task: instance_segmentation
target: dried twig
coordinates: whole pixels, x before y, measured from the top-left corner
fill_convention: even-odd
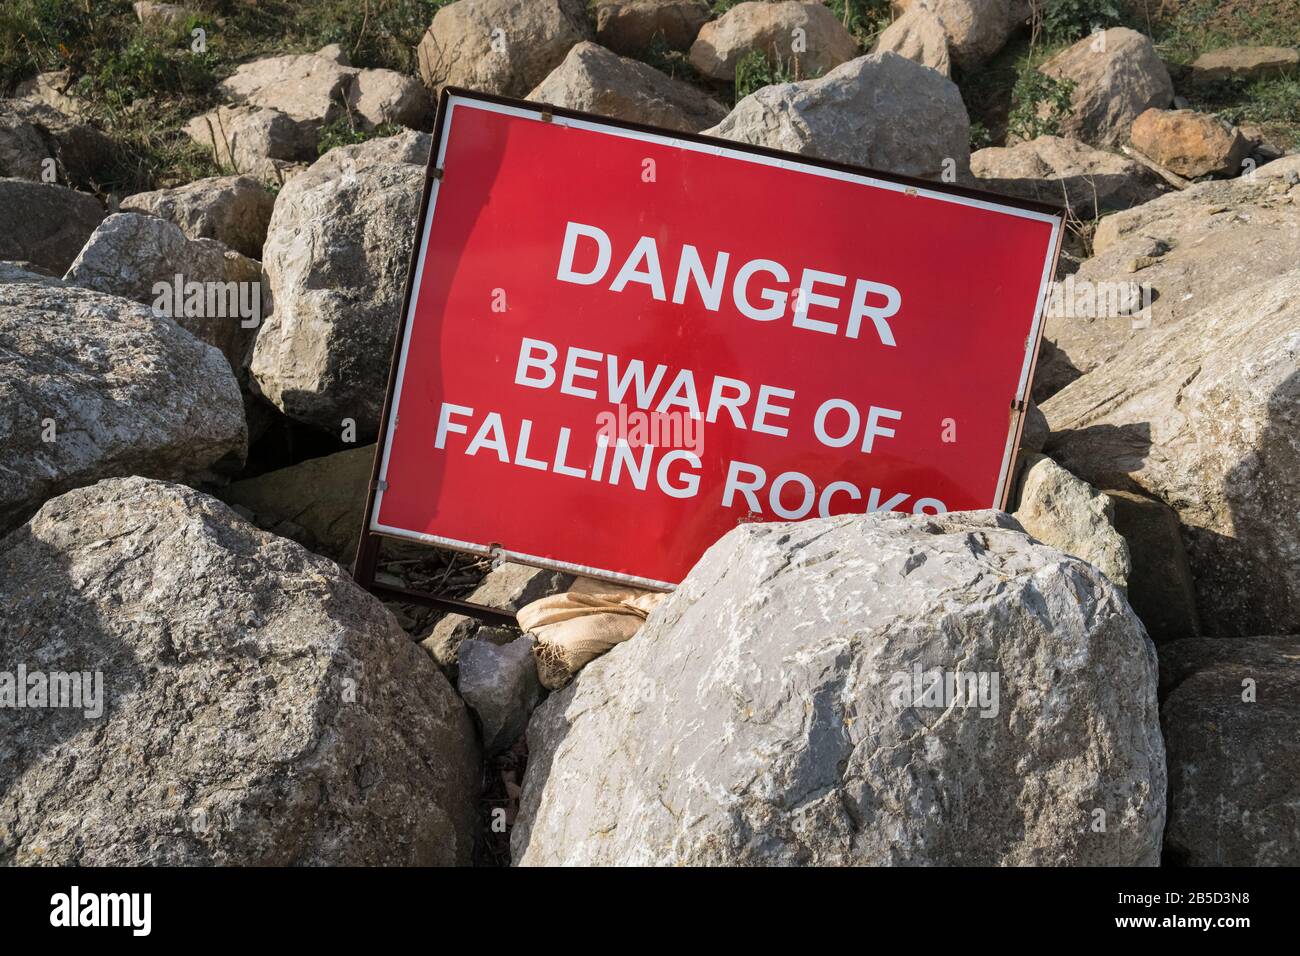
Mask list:
[[[1183,190],[1194,184],[1146,156],[1130,145],[1126,145],[1122,147],[1124,153],[1160,176],[1171,185],[1180,190]]]

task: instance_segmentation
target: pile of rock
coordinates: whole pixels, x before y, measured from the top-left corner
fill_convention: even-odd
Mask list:
[[[350,128],[365,131],[387,126],[403,126],[414,129],[426,128],[431,121],[432,102],[423,86],[415,79],[388,69],[360,69],[350,66],[346,54],[337,46],[328,46],[315,53],[262,58],[243,65],[218,88],[236,105],[219,107],[190,120],[185,131],[195,141],[211,149],[219,165],[273,183],[282,181],[300,165],[314,160],[322,127],[345,121]]]
[[[975,0],[895,0],[895,19],[868,54],[822,3],[740,3],[716,17],[706,0],[599,0],[460,0],[439,7],[419,48],[420,78],[351,66],[338,47],[248,62],[221,84],[227,102],[189,126],[235,174],[134,195],[112,205],[61,183],[88,186],[109,143],[83,116],[64,75],[36,76],[0,105],[0,491],[0,658],[103,677],[102,711],[0,709],[0,863],[470,863],[484,763],[526,741],[530,759],[512,845],[516,863],[1068,864],[1295,863],[1300,611],[1300,156],[1268,159],[1243,130],[1183,108],[1149,37],[1121,27],[1093,34],[1041,65],[1074,91],[1062,134],[970,152],[970,119],[951,75],[985,64],[1029,18],[1029,4]],[[1059,204],[1098,227],[1070,262],[1074,284],[1099,290],[1140,283],[1147,297],[1118,310],[1051,312],[1009,510],[911,519],[889,514],[738,527],[711,550],[639,633],[546,697],[526,633],[453,614],[417,628],[356,587],[340,569],[355,545],[372,456],[378,416],[423,183],[433,94],[449,84]],[[569,587],[570,576],[507,564],[489,572],[469,600],[511,610]],[[1239,49],[1205,54],[1178,84],[1264,76],[1296,67],[1295,50]],[[255,321],[189,314],[158,295],[176,279],[257,292]],[[263,474],[245,464],[267,418],[336,450]],[[738,64],[757,55],[794,77],[723,106]],[[392,124],[408,130],[316,156],[322,129],[339,122],[370,133]],[[149,29],[172,29],[189,17],[180,6],[136,4]]]
[[[51,183],[58,182],[84,188],[91,185],[112,148],[110,140],[97,128],[82,117],[82,104],[67,92],[70,74],[61,71],[41,74],[18,85],[12,98],[0,100],[0,177],[11,177]]]

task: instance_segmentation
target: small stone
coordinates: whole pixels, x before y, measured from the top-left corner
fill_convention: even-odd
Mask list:
[[[459,646],[458,691],[478,719],[485,755],[491,755],[509,748],[525,731],[529,717],[542,698],[543,688],[539,681],[532,651],[533,638],[525,635],[503,645],[477,639],[466,640]]]
[[[1114,527],[1114,504],[1109,498],[1069,472],[1045,455],[1026,455],[1018,495],[1019,503],[1013,517],[1035,538],[1095,565],[1121,590],[1126,588],[1132,566],[1127,544]]]
[[[574,46],[565,59],[527,98],[533,101],[686,132],[695,132],[722,122],[728,111],[719,103],[685,82],[673,79],[645,64],[619,56],[593,43],[584,41]]]

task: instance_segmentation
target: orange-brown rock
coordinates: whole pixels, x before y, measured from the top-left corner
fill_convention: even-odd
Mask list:
[[[1250,144],[1239,130],[1214,116],[1189,110],[1162,110],[1153,108],[1145,111],[1133,123],[1130,135],[1134,147],[1153,160],[1181,176],[1193,178],[1209,175],[1237,175],[1241,170],[1241,164],[1250,151]]]

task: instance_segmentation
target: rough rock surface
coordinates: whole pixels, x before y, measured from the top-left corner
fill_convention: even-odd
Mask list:
[[[778,2],[742,2],[730,8],[720,17],[703,25],[689,52],[690,63],[701,75],[715,80],[734,81],[737,63],[753,50],[763,53],[770,62],[781,61],[799,78],[816,78],[859,55],[857,43],[831,11],[821,3],[782,0]]]
[[[221,91],[238,103],[279,111],[299,122],[316,126],[349,117],[363,128],[391,124],[418,127],[428,121],[432,101],[418,80],[391,70],[354,68],[336,47],[327,47],[315,53],[297,53],[287,56],[271,56],[245,63],[220,85]]]
[[[1168,749],[1169,815],[1165,838],[1166,861],[1174,865],[1257,866],[1300,866],[1300,636],[1244,638],[1230,641],[1189,639],[1160,647],[1161,721]]]
[[[457,690],[478,719],[484,752],[489,755],[508,749],[524,734],[529,717],[541,699],[543,691],[533,656],[533,639],[526,635],[503,645],[480,639],[470,639],[460,644]]]
[[[951,164],[959,176],[969,170],[969,120],[957,86],[936,72],[891,52],[869,54],[842,65],[821,79],[765,87],[742,99],[724,121],[704,134],[905,175],[939,178]]]
[[[1242,172],[1243,162],[1251,152],[1251,145],[1238,129],[1215,116],[1190,110],[1171,110],[1151,109],[1144,112],[1134,121],[1130,134],[1133,146],[1149,158],[1185,178],[1196,178],[1209,175],[1233,176]]]
[[[94,126],[51,105],[54,97],[35,89],[29,98],[0,99],[0,175],[45,182],[46,160],[54,158],[56,182],[88,187],[111,149],[110,140]]]
[[[940,20],[928,9],[918,4],[913,6],[882,31],[871,52],[893,52],[937,71],[946,77],[951,75],[952,67],[947,35]]]
[[[45,71],[21,82],[14,89],[14,99],[40,102],[70,116],[76,116],[84,112],[85,104],[84,100],[68,90],[72,84],[72,75],[68,70]]]
[[[139,21],[143,24],[151,26],[177,26],[184,25],[191,14],[183,5],[142,0],[131,5]]]
[[[258,531],[216,500],[179,485],[130,477],[102,482],[50,501],[30,522],[0,541],[0,651],[5,661],[28,661],[29,670],[101,672],[106,705],[98,719],[70,709],[0,710],[0,863],[79,865],[194,865],[467,864],[471,856],[479,764],[467,713],[447,682],[413,645],[380,603],[354,585],[338,567],[284,539]]]
[[[96,198],[58,185],[32,182],[21,179],[0,179],[0,260],[25,261],[60,275],[67,270],[89,237],[104,218],[105,211]]]
[[[1028,402],[1020,440],[1020,450],[1027,452],[1041,452],[1050,435],[1050,429],[1045,416],[1031,397]]]
[[[350,563],[359,539],[367,490],[374,456],[374,445],[368,445],[304,461],[298,464],[232,483],[217,493],[226,503],[246,509],[253,514],[258,525],[295,540],[312,550],[335,559],[346,566]]]
[[[708,0],[600,0],[596,5],[596,39],[603,46],[625,56],[642,56],[660,43],[677,50],[687,50],[711,15]]]
[[[276,110],[303,124],[314,127],[348,118],[360,128],[367,129],[389,123],[418,127],[426,123],[432,105],[427,93],[418,80],[389,69],[360,69],[351,67],[341,49],[332,45],[312,54],[296,54],[261,58],[241,65],[233,75],[220,84],[221,91],[238,103]]]
[[[467,600],[473,603],[515,612],[536,599],[565,591],[573,581],[573,575],[510,563],[505,563],[489,572]],[[436,622],[430,632],[421,639],[420,644],[443,668],[450,670],[456,666],[458,649],[462,641],[483,636],[484,631],[495,631],[491,643],[509,642],[519,635],[513,629],[488,627],[477,619],[457,614],[447,614]]]
[[[1109,307],[1077,310],[1073,315],[1049,313],[1044,335],[1059,351],[1043,354],[1036,374],[1034,397],[1041,402],[1080,375],[1134,348],[1157,331],[1182,324],[1191,315],[1208,308],[1248,286],[1288,273],[1300,259],[1300,156],[1290,156],[1259,168],[1252,177],[1201,183],[1102,219],[1093,238],[1094,255],[1074,275],[1075,282],[1098,292],[1138,283],[1151,286],[1153,301],[1149,322]]]
[[[1089,562],[1102,571],[1113,584],[1122,589],[1126,589],[1131,571],[1131,560],[1127,544],[1114,525],[1114,505],[1111,499],[1071,474],[1051,459],[1040,454],[1027,455],[1019,484],[1017,508],[1013,516],[1027,532],[1044,543]]]
[[[220,349],[235,370],[242,369],[257,328],[258,315],[243,316],[240,309],[247,304],[250,314],[260,310],[260,264],[211,239],[189,239],[176,224],[148,215],[127,212],[110,215],[97,227],[64,277],[72,284],[141,302],[174,319],[177,323],[203,341]],[[184,284],[195,282],[209,284],[237,283],[234,294],[204,295],[202,307],[193,309],[188,301],[181,310],[176,309],[172,292],[178,274]],[[156,288],[160,283],[170,290],[160,296]],[[161,309],[156,304],[160,297],[165,304]]]
[[[120,211],[146,213],[174,223],[191,239],[213,239],[246,256],[259,260],[276,195],[250,176],[225,176],[200,179],[179,187],[134,194],[121,201]]]
[[[248,106],[229,107],[223,106],[192,119],[184,126],[184,132],[198,144],[212,150],[217,164],[238,173],[244,173],[271,184],[282,183],[295,165],[313,159],[317,149],[317,129],[310,124],[298,122],[288,115],[277,110]]]
[[[1198,83],[1213,83],[1232,79],[1249,81],[1293,71],[1300,67],[1300,51],[1292,47],[1232,47],[1204,52],[1191,63],[1190,72],[1192,81]]]
[[[345,113],[344,102],[354,71],[331,58],[313,53],[262,58],[244,64],[218,86],[220,91],[238,103],[279,111],[298,121],[325,123],[341,118]]]
[[[434,105],[422,83],[417,79],[389,69],[365,69],[356,71],[345,94],[352,116],[362,129],[371,129],[389,124],[395,124],[414,129],[425,129],[431,118]]]
[[[1106,493],[1114,505],[1114,525],[1127,544],[1132,564],[1127,591],[1129,602],[1144,624],[1148,634],[1157,645],[1174,640],[1199,636],[1200,628],[1196,611],[1195,588],[1183,543],[1177,514],[1161,501],[1138,493],[1113,490]]]
[[[574,46],[561,64],[527,96],[530,100],[685,132],[696,132],[721,122],[727,115],[726,108],[691,85],[671,78],[647,65],[615,54],[596,44],[584,41]]]
[[[1025,19],[1016,3],[1005,0],[895,0],[893,6],[905,15],[921,9],[930,12],[938,21],[946,37],[953,59],[962,67],[969,70],[978,67],[1002,49],[1015,27]]]
[[[460,0],[438,9],[417,50],[421,77],[435,94],[444,86],[458,86],[495,94],[522,97],[539,84],[562,61],[572,46],[592,37],[585,0]]]
[[[1134,120],[1148,108],[1166,108],[1173,100],[1173,86],[1167,70],[1148,37],[1125,27],[1117,27],[1084,38],[1041,65],[1040,71],[1053,78],[1075,82],[1070,115],[1061,122],[1061,133],[1097,146],[1112,146],[1127,135]]]
[[[1008,516],[993,511],[926,518],[887,514],[739,526],[714,545],[635,637],[593,662],[535,712],[528,731],[529,763],[511,850],[516,864],[956,864],[1155,865],[1159,858],[1165,801],[1164,750],[1158,726],[1155,651],[1119,591],[1091,566],[1031,540]],[[929,696],[937,671],[961,672],[964,690],[984,676],[984,697]],[[1102,812],[1106,832],[1093,829]]]
[[[1300,632],[1300,413],[1300,270],[1241,290],[1175,326],[1158,329],[1052,397],[1042,406],[1053,431],[1047,450],[1068,469],[1098,487],[1145,492],[1169,504],[1179,515],[1196,586],[1201,623],[1209,636]]]
[[[228,362],[221,353],[140,304],[44,278],[7,275],[0,285],[0,533],[21,522],[47,499],[104,477],[137,474],[168,478],[199,474],[227,457],[242,464],[247,432],[238,385]]]
[[[336,432],[345,418],[355,419],[359,441],[375,438],[414,235],[430,139],[427,135],[409,132],[329,151],[308,170],[292,178],[278,195],[264,248],[264,320],[256,341],[249,370],[261,393],[290,417]]]
[[[1008,147],[987,147],[971,154],[971,170],[976,179],[974,186],[1009,195],[1067,206],[1078,216],[1089,220],[1104,212],[1126,209],[1156,199],[1163,191],[1156,178],[1139,163],[1108,151],[1095,149],[1074,139],[1052,136],[1042,136]]]

